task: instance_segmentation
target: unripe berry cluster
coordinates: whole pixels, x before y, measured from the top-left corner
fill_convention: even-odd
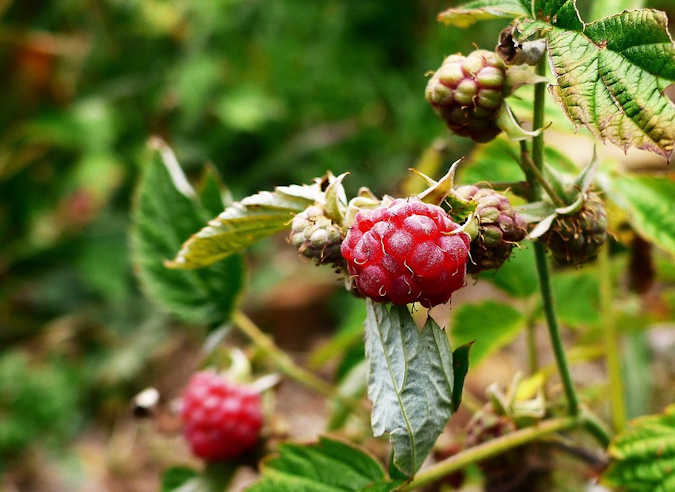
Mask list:
[[[496,53],[483,50],[477,50],[465,57],[459,54],[448,56],[427,84],[425,95],[427,100],[445,123],[455,134],[468,137],[477,142],[486,142],[491,140],[502,131],[495,123],[503,101],[504,95],[506,67],[503,61]]]
[[[527,232],[527,223],[524,218],[515,211],[506,197],[498,192],[488,188],[479,188],[473,185],[459,187],[456,191],[462,198],[474,200],[478,204],[475,212],[478,223],[478,237],[471,244],[470,253],[471,259],[466,270],[470,273],[477,273],[483,270],[498,269],[510,257],[514,244],[524,239]]]

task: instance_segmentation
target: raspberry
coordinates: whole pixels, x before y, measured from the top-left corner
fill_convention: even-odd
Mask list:
[[[527,231],[527,224],[524,218],[515,212],[507,198],[501,194],[491,189],[481,189],[472,185],[466,185],[455,190],[464,199],[472,199],[478,203],[476,214],[478,221],[478,237],[471,243],[470,252],[471,261],[467,264],[467,272],[474,274],[484,270],[497,269],[510,257],[514,244],[524,239]]]
[[[218,461],[237,457],[254,446],[257,442],[263,421],[260,394],[244,386],[234,384],[223,379],[213,372],[206,371],[195,374],[191,379],[182,396],[181,418],[184,426],[184,435],[190,444],[194,454],[208,461]]]
[[[489,142],[502,131],[495,123],[503,101],[505,88],[506,68],[504,62],[496,53],[483,50],[476,50],[465,57],[457,54],[445,58],[442,65],[428,82],[425,93],[425,97],[434,110],[455,134],[468,137],[477,142]]]
[[[568,265],[578,265],[594,260],[607,237],[607,216],[601,200],[596,193],[590,192],[581,209],[573,215],[557,217],[550,228],[540,239],[548,248],[556,264],[561,266]]]
[[[341,260],[340,246],[344,236],[342,228],[326,217],[322,207],[313,205],[295,216],[292,222],[292,230],[290,240],[292,245],[297,248],[303,256],[316,260],[318,264],[337,263]]]
[[[452,293],[464,286],[468,256],[469,236],[464,233],[450,234],[460,226],[453,222],[442,208],[421,202],[418,198],[394,200],[391,205],[372,210],[363,210],[359,212],[342,245],[342,254],[361,294],[378,302],[392,302],[397,305],[419,301],[425,308],[448,302]]]

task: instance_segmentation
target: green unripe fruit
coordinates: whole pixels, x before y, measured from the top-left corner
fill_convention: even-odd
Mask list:
[[[296,215],[291,223],[292,231],[290,237],[291,244],[305,257],[316,260],[318,264],[339,263],[343,260],[339,249],[345,235],[341,227],[334,223],[325,215],[322,207],[315,205]]]
[[[484,270],[497,269],[508,259],[511,254],[514,244],[524,239],[527,231],[527,224],[523,217],[516,213],[506,197],[491,189],[481,189],[473,185],[466,185],[455,190],[458,195],[465,199],[477,202],[475,214],[478,229],[478,233],[475,240],[471,242],[470,251],[471,260],[467,266],[467,272],[475,274]]]
[[[468,137],[477,142],[488,142],[501,132],[495,121],[501,108],[504,96],[506,67],[502,59],[493,52],[478,49],[467,56],[451,55],[444,60],[443,64],[428,82],[425,94],[427,100],[451,131],[459,135]]]

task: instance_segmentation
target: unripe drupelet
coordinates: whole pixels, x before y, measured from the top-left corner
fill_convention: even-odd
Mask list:
[[[496,53],[484,50],[476,50],[465,57],[458,54],[446,57],[442,65],[428,82],[425,94],[427,100],[445,123],[455,134],[468,137],[477,142],[488,142],[502,132],[495,122],[503,102],[506,76],[506,67],[503,61]]]
[[[580,265],[595,259],[600,249],[607,237],[607,216],[602,202],[596,193],[590,192],[581,209],[573,215],[559,216],[555,219],[550,229],[541,237],[541,241],[547,246],[556,264],[561,265]]]
[[[470,252],[470,260],[467,267],[468,273],[477,273],[484,270],[497,269],[510,257],[514,244],[524,239],[527,232],[527,224],[524,218],[515,211],[506,197],[498,192],[488,188],[479,188],[473,185],[466,185],[455,190],[462,198],[474,200],[478,204],[475,213],[478,220],[478,237],[471,243]]]
[[[342,244],[342,254],[361,294],[378,302],[392,302],[396,304],[405,304],[418,301],[426,308],[447,302],[453,292],[464,286],[468,254],[469,238],[466,233],[455,231],[459,228],[441,207],[424,203],[416,198],[394,200],[389,206],[383,206],[374,210],[363,210],[358,213]]]
[[[344,236],[342,228],[329,219],[321,206],[313,205],[295,216],[291,225],[292,229],[290,239],[291,244],[304,256],[315,260],[320,264],[335,263],[341,260],[340,246]]]
[[[205,371],[194,374],[182,396],[181,418],[184,426],[184,434],[191,447],[194,454],[208,461],[217,461],[235,458],[254,447],[258,440],[263,421],[261,399],[257,392],[245,386],[226,381],[215,373]]]

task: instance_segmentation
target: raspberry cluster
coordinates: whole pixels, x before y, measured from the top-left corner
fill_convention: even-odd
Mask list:
[[[497,269],[510,257],[514,244],[524,239],[527,232],[527,222],[521,215],[517,214],[506,197],[498,192],[488,188],[479,188],[473,185],[465,185],[456,189],[457,194],[464,198],[473,200],[477,203],[476,216],[478,220],[478,237],[472,242],[470,250],[471,259],[466,270],[470,273],[477,273],[484,270]]]
[[[453,292],[464,286],[468,256],[469,238],[464,232],[453,233],[459,226],[455,224],[441,207],[424,203],[416,198],[394,200],[389,206],[383,206],[374,210],[363,210],[359,212],[342,245],[342,254],[361,294],[378,302],[392,302],[396,304],[405,304],[418,301],[427,308],[447,302]]]
[[[476,50],[465,57],[457,54],[446,57],[442,65],[428,82],[425,93],[425,97],[434,110],[455,134],[468,137],[477,142],[488,142],[502,132],[495,122],[503,102],[506,76],[506,67],[503,61],[496,53],[484,50]]]
[[[194,454],[208,461],[216,461],[234,458],[251,449],[257,442],[263,421],[260,395],[249,388],[229,382],[212,372],[203,371],[196,374],[192,377],[182,396],[181,418],[184,426],[184,434],[191,447]]]

